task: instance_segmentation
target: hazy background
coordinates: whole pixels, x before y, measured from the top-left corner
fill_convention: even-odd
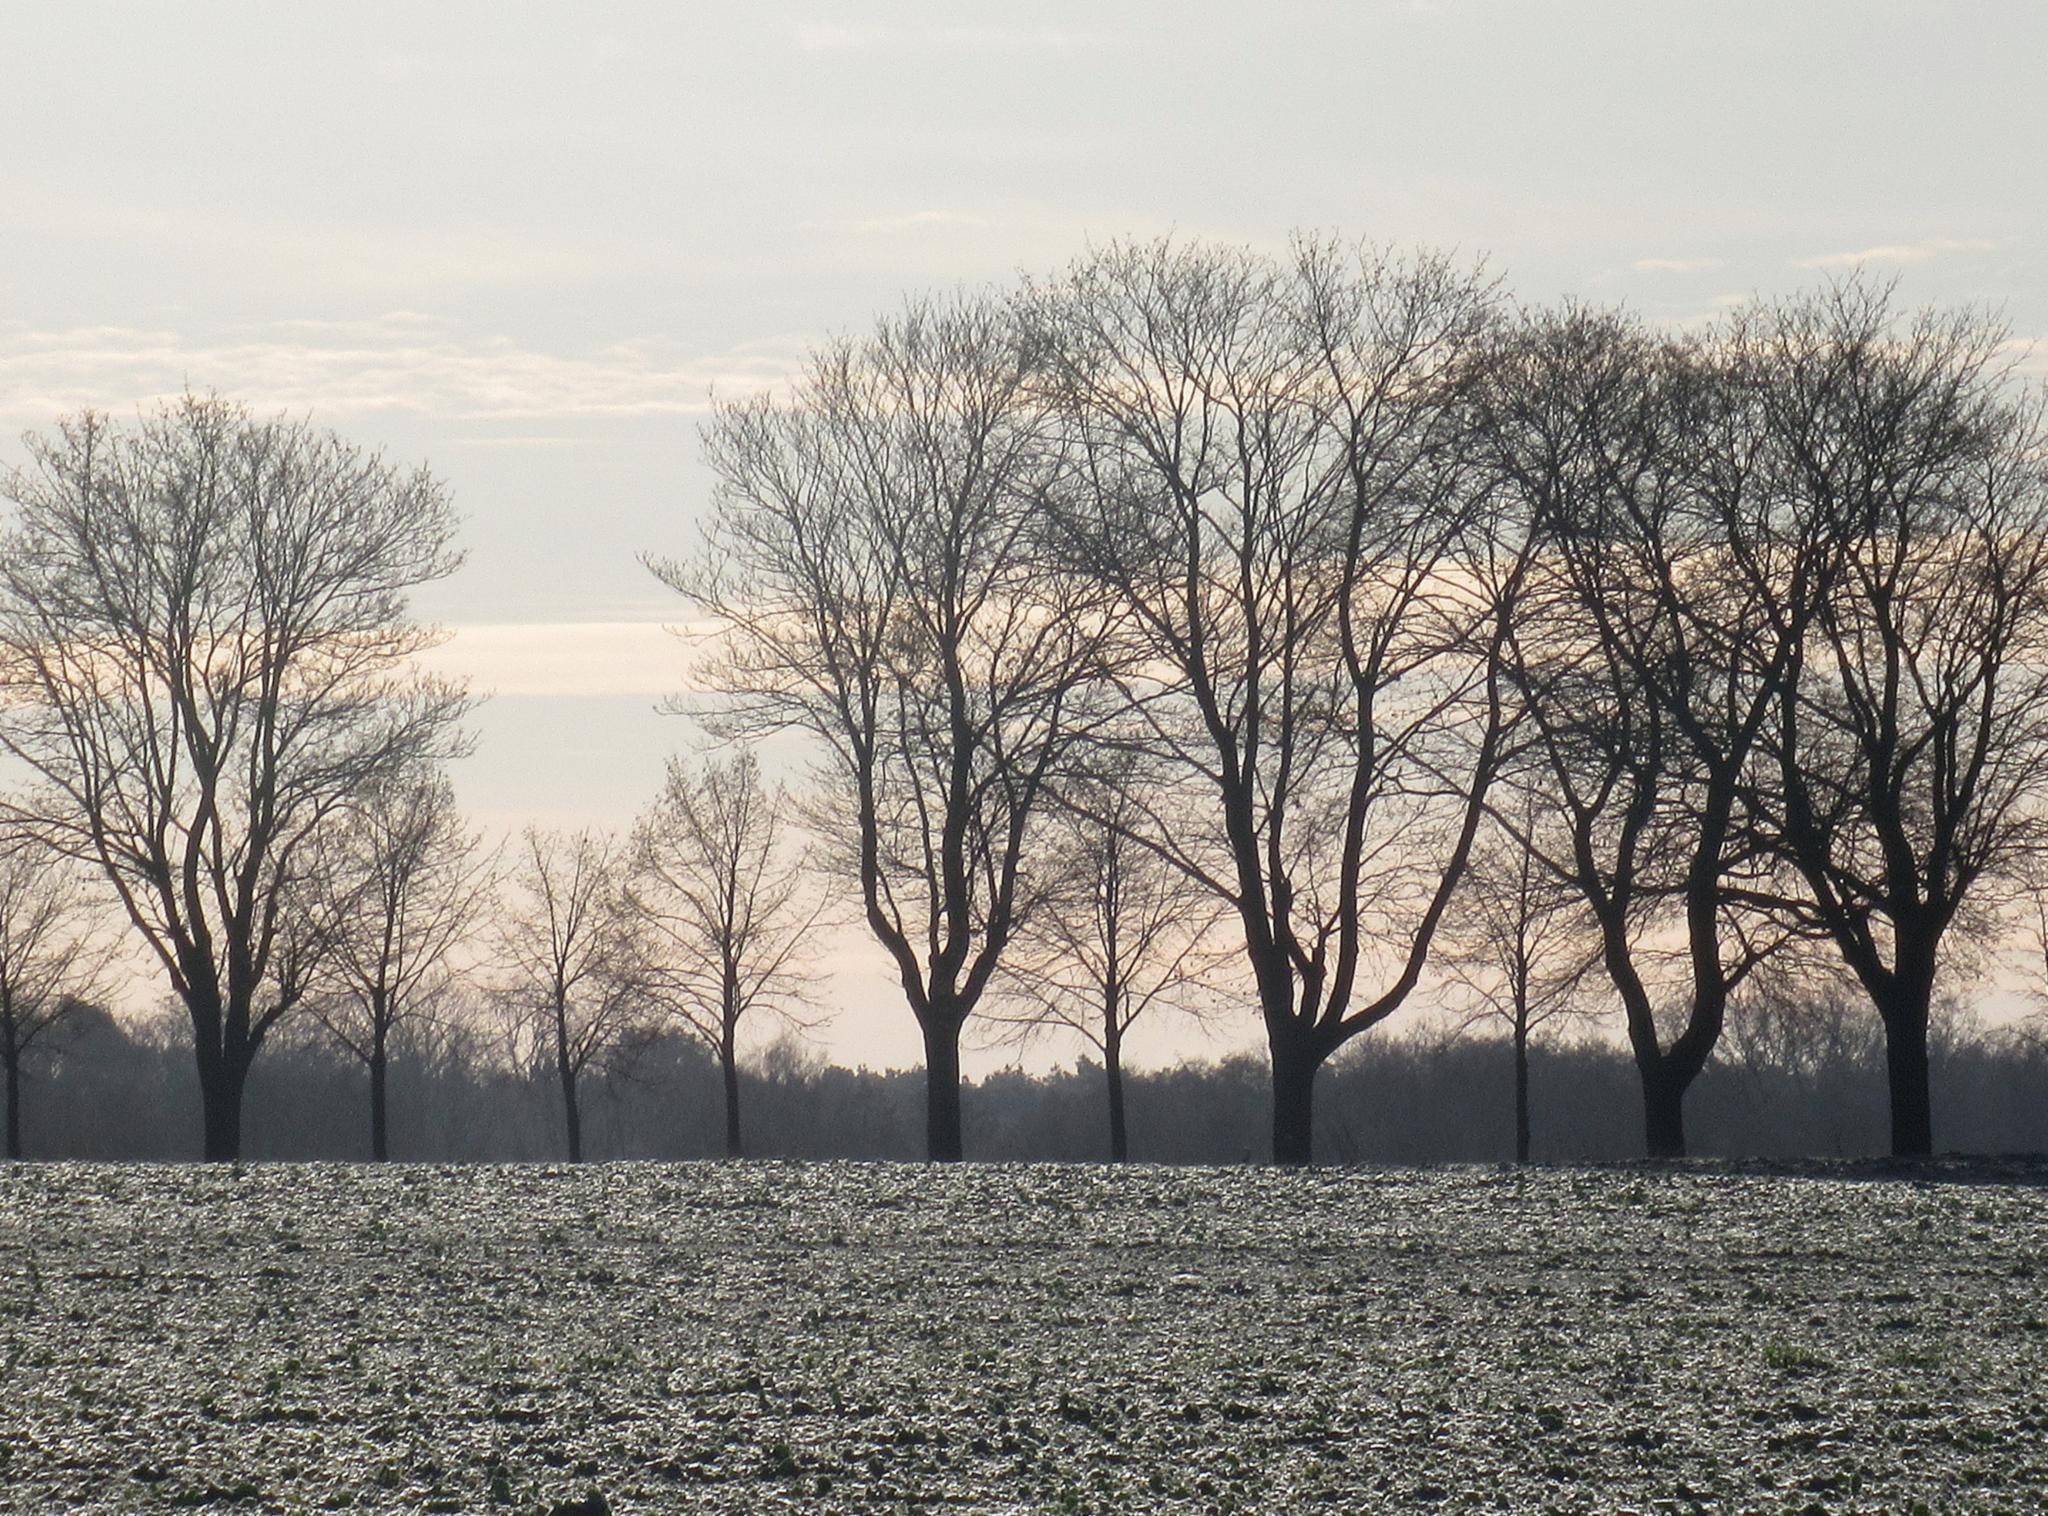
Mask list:
[[[688,551],[708,490],[694,430],[710,394],[774,385],[821,334],[860,325],[908,289],[998,280],[1055,267],[1092,239],[1170,231],[1278,247],[1294,227],[1484,254],[1522,300],[1621,300],[1670,323],[1855,269],[1898,278],[1909,302],[1992,302],[2023,341],[2048,334],[2048,8],[2031,3],[1385,3],[1336,4],[386,5],[11,5],[0,73],[0,468],[23,460],[17,436],[86,405],[122,412],[189,385],[300,413],[442,475],[467,517],[468,568],[421,601],[456,633],[439,659],[494,694],[475,722],[482,744],[456,775],[465,804],[486,824],[628,822],[690,728],[654,708],[680,682],[681,653],[661,627],[688,614],[635,559]],[[876,952],[849,937],[825,1050],[846,1063],[908,1064],[920,1043]],[[1137,1062],[1255,1042],[1250,1015],[1213,1041],[1138,1036]],[[2020,347],[2022,364],[2048,374],[2048,352]]]

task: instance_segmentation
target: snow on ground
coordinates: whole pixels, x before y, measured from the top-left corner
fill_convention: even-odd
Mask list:
[[[967,1510],[2037,1511],[2048,1507],[2048,1198],[2036,1168],[1963,1174],[1978,1184],[1724,1167],[1424,1171],[707,1164],[544,1168],[17,1166],[0,1175],[0,1508],[545,1511],[600,1494],[612,1510]]]

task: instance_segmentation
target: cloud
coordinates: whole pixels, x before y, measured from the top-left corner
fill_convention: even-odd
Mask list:
[[[27,425],[88,407],[122,412],[189,389],[217,389],[258,407],[338,415],[405,410],[459,421],[702,413],[710,393],[745,394],[775,387],[788,379],[802,358],[803,342],[790,337],[705,354],[653,339],[632,340],[574,353],[542,351],[503,337],[468,338],[417,312],[395,312],[382,317],[343,321],[286,321],[201,342],[169,329],[94,326],[42,331],[0,325],[0,418]]]
[[[403,330],[431,330],[441,326],[437,318],[421,312],[396,310],[375,317],[346,319],[284,319],[272,323],[277,329],[322,336],[342,336],[356,338],[381,336]]]
[[[402,300],[427,287],[523,286],[599,279],[668,265],[668,251],[628,239],[565,227],[532,228],[461,219],[433,225],[296,217],[229,204],[109,198],[88,188],[56,186],[12,175],[0,175],[0,203],[5,205],[11,234],[106,244],[228,267],[266,266],[322,287]]]
[[[590,438],[549,434],[459,436],[451,439],[450,446],[465,448],[561,449],[588,446]]]
[[[891,206],[874,208],[871,214],[801,222],[802,231],[830,250],[831,258],[839,268],[863,266],[897,279],[952,284],[976,278],[1006,279],[1019,268],[1054,268],[1062,266],[1092,243],[1125,237],[1140,241],[1167,235],[1198,239],[1205,236],[1232,242],[1254,240],[1235,227],[1179,224],[1142,214],[1127,215],[1108,225],[1072,215],[1058,206],[1032,200],[995,200],[975,206]],[[1286,244],[1275,240],[1270,249],[1283,252]]]
[[[1821,255],[1795,260],[1794,267],[1817,269],[1854,267],[1869,263],[1915,264],[1925,262],[1946,254],[1994,250],[2000,245],[1997,240],[1937,238],[1914,243],[1880,245],[1853,251]]]
[[[2048,378],[2048,341],[2030,338],[2012,338],[2000,345],[1999,353],[2009,363],[2014,374],[2026,378]]]
[[[825,52],[862,50],[879,45],[889,34],[885,28],[837,23],[810,23],[798,25],[794,33],[794,40],[800,49],[807,52]]]
[[[847,224],[847,229],[853,233],[864,235],[910,232],[933,227],[953,227],[977,229],[988,227],[990,223],[986,218],[968,213],[946,210],[919,210],[903,215],[879,217],[857,220]]]
[[[1633,265],[1636,270],[1646,272],[1688,273],[1713,269],[1721,266],[1723,260],[1716,258],[1653,258],[1637,259]]]
[[[879,25],[823,22],[797,25],[794,34],[796,45],[805,52],[836,52],[881,50],[970,51],[1068,50],[1100,45],[1102,38],[1096,33],[1054,28],[987,26],[952,26],[900,28]]]
[[[654,702],[684,690],[693,653],[689,636],[678,637],[664,622],[471,623],[451,626],[449,639],[418,657],[418,663],[431,673],[469,679],[476,693],[514,697],[631,696]]]

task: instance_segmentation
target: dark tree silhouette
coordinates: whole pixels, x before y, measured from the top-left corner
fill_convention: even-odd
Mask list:
[[[94,900],[75,864],[22,837],[0,846],[0,1070],[5,1072],[6,1156],[13,1161],[22,1158],[21,1089],[27,1063],[65,1023],[105,995],[115,951],[102,903]]]
[[[33,463],[7,486],[17,511],[0,560],[0,743],[38,781],[31,795],[6,809],[58,850],[97,865],[189,1012],[203,1103],[204,1155],[218,1161],[240,1155],[243,1085],[268,1033],[304,996],[306,961],[283,952],[309,841],[353,796],[451,746],[466,702],[458,690],[410,672],[410,659],[438,635],[407,620],[407,592],[455,569],[454,517],[440,484],[301,423],[255,420],[239,405],[190,395],[123,429],[90,412],[28,441]]]
[[[633,832],[627,898],[646,943],[644,986],[650,1001],[699,1040],[718,1061],[724,1094],[726,1156],[743,1156],[737,1044],[742,1024],[766,1012],[794,1030],[812,989],[806,962],[815,952],[823,908],[786,831],[792,798],[783,787],[764,784],[753,752],[692,767],[672,760],[662,794]]]
[[[1114,596],[1136,643],[1123,673],[1124,741],[1207,790],[1197,808],[1181,786],[1144,798],[1144,837],[1236,911],[1272,1058],[1274,1160],[1310,1161],[1314,1077],[1335,1050],[1395,1012],[1412,993],[1478,827],[1502,724],[1493,673],[1505,576],[1489,560],[1460,440],[1459,392],[1492,299],[1488,282],[1434,257],[1403,264],[1306,245],[1288,267],[1243,250],[1168,243],[1106,247],[1039,292],[1036,308],[1084,486],[1060,494],[1055,515],[1076,568]]]
[[[1217,968],[1215,933],[1224,903],[1164,857],[1157,843],[1141,839],[1140,775],[1125,774],[1115,783],[1089,783],[1041,831],[1034,871],[1044,883],[1004,970],[998,1005],[987,1017],[999,1029],[1023,1039],[1056,1028],[1080,1037],[1100,1056],[1106,1085],[1110,1161],[1129,1159],[1123,1056],[1128,1037],[1139,1019],[1164,1012],[1204,1015]]]
[[[612,840],[591,829],[564,835],[529,827],[523,834],[509,872],[513,897],[499,923],[498,950],[507,975],[501,993],[519,1065],[552,1074],[561,1096],[568,1158],[579,1163],[585,1154],[581,1081],[595,1060],[626,1042],[647,1019],[641,981],[642,955],[622,892],[622,861]]]
[[[1812,920],[1826,933],[1875,1006],[1885,1029],[1893,1152],[1916,1156],[1933,1151],[1927,1032],[1940,970],[1957,945],[1995,923],[1994,903],[2043,844],[2043,803],[2048,800],[2048,440],[2042,429],[2042,397],[2010,382],[2005,328],[1975,311],[1898,315],[1887,290],[1853,284],[1751,315],[1738,334],[1757,365],[1769,367],[1773,440],[1791,507],[1840,553],[1767,736],[1773,761],[1754,793],[1804,880]],[[1742,590],[1786,619],[1794,592],[1780,575],[1750,573]]]
[[[721,619],[723,643],[704,677],[725,699],[711,714],[719,729],[739,737],[799,729],[823,744],[818,828],[859,890],[866,923],[888,955],[923,1035],[928,1087],[927,1134],[931,1158],[961,1157],[959,1040],[1007,949],[1029,881],[1020,872],[1031,822],[1082,715],[1106,623],[1092,586],[1061,574],[1042,544],[1043,500],[1060,475],[1056,432],[1033,395],[1037,347],[1006,306],[986,298],[914,303],[862,340],[840,340],[812,356],[787,404],[766,398],[721,406],[703,433],[707,460],[721,481],[704,551],[689,563],[653,563],[655,573]]]
[[[1656,342],[1625,316],[1570,310],[1529,319],[1503,334],[1480,392],[1481,434],[1537,548],[1509,655],[1531,752],[1545,769],[1538,788],[1563,818],[1565,838],[1547,865],[1576,887],[1599,928],[1603,965],[1621,1000],[1643,1091],[1646,1145],[1653,1156],[1685,1153],[1683,1098],[1720,1039],[1730,995],[1786,938],[1783,911],[1773,907],[1783,871],[1757,836],[1747,801],[1769,723],[1809,622],[1825,547],[1783,520],[1763,469],[1757,376],[1727,358],[1716,342]],[[1789,585],[1785,603],[1773,609],[1746,592],[1737,560],[1747,552]],[[1673,1028],[1660,1027],[1659,1001],[1669,999]]]
[[[387,1089],[394,1038],[435,1008],[450,987],[452,951],[474,933],[494,893],[494,860],[461,818],[450,783],[436,771],[420,770],[378,785],[361,796],[324,831],[314,851],[310,905],[322,992],[309,996],[308,1007],[336,1043],[364,1066],[369,1078],[371,1153],[376,1162],[388,1158]]]

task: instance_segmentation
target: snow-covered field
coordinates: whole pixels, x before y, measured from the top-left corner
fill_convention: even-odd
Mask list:
[[[2048,1498],[2048,1175],[2021,1167],[1979,1184],[1689,1169],[1358,1171],[731,1165],[551,1168],[117,1167],[51,1165],[0,1173],[0,1508],[544,1511],[601,1493],[612,1510],[1469,1510],[2044,1511]]]

